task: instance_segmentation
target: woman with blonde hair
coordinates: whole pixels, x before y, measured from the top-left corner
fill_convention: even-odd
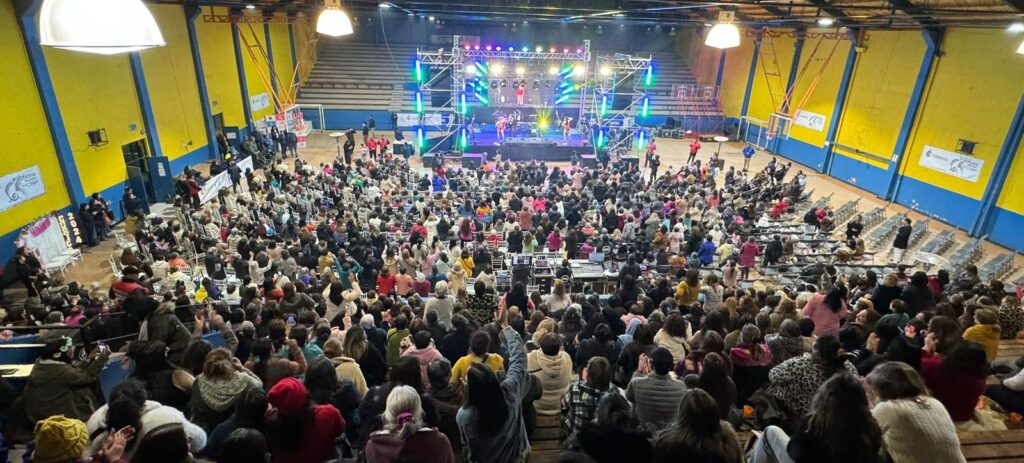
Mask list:
[[[402,385],[392,388],[386,400],[385,410],[383,414],[384,428],[371,434],[365,450],[368,463],[383,463],[413,461],[428,463],[452,463],[456,461],[450,442],[447,437],[436,429],[425,427],[423,419],[424,414],[419,392],[409,386]]]
[[[556,279],[553,284],[552,291],[545,300],[546,305],[547,304],[549,313],[559,313],[566,309],[572,303],[571,299],[567,293],[564,282]]]

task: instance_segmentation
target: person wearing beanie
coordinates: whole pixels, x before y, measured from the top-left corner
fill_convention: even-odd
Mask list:
[[[294,378],[285,378],[273,386],[268,393],[267,400],[271,407],[267,415],[266,428],[267,443],[274,463],[297,462],[320,463],[337,457],[337,451],[334,445],[335,439],[344,432],[346,424],[339,411],[333,405],[313,405],[306,388],[301,381]]]
[[[975,325],[965,330],[962,337],[966,340],[975,342],[979,344],[984,348],[986,355],[986,360],[991,363],[996,359],[999,349],[999,340],[1001,336],[1001,327],[999,323],[998,315],[995,311],[985,308],[975,310]]]
[[[72,418],[68,418],[63,415],[56,415],[37,422],[34,429],[35,445],[31,461],[35,463],[68,463],[80,461],[88,443],[89,435],[86,426],[82,421]]]
[[[39,359],[35,363],[22,395],[26,415],[32,425],[42,420],[58,414],[79,420],[87,420],[99,404],[93,389],[109,356],[108,352],[97,349],[83,362],[74,365],[71,361],[77,358],[76,349],[70,337],[62,337],[46,344]]]

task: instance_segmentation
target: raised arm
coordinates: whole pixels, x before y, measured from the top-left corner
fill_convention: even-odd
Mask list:
[[[503,384],[507,392],[513,394],[517,403],[521,401],[526,389],[527,375],[527,357],[525,347],[521,338],[508,324],[508,313],[507,309],[501,309],[498,313],[498,324],[503,328],[502,332],[504,339],[506,349],[509,354],[509,367],[505,378]]]

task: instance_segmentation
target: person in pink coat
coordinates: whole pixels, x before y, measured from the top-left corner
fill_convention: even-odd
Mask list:
[[[750,269],[755,267],[756,257],[760,255],[761,251],[760,247],[755,242],[754,237],[750,237],[740,248],[739,257],[739,262],[741,270],[741,279],[744,280],[748,279]]]
[[[813,295],[802,310],[802,317],[811,319],[816,324],[813,333],[817,337],[829,335],[838,337],[841,321],[846,318],[849,313],[845,300],[847,291],[843,285],[836,285],[826,294],[817,294]]]

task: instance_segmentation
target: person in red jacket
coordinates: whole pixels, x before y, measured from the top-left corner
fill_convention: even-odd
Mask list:
[[[201,191],[201,187],[198,182],[194,175],[190,175],[187,180],[187,186],[189,193],[189,197],[192,205],[194,209],[199,209],[201,206],[200,198],[199,195]]]
[[[304,384],[295,378],[285,378],[272,387],[268,393],[267,400],[271,407],[267,414],[266,423],[266,435],[273,463],[297,462],[320,463],[337,458],[335,439],[344,432],[346,424],[339,411],[332,405],[313,405]]]
[[[387,268],[383,268],[377,278],[377,293],[383,296],[389,295],[396,285],[396,279],[394,275],[391,275]]]
[[[366,144],[369,154],[370,158],[377,161],[377,153],[378,143],[376,139],[370,138]]]
[[[921,354],[920,372],[927,386],[932,392],[934,397],[944,405],[953,421],[958,423],[970,420],[974,417],[974,411],[980,397],[985,391],[987,378],[990,371],[984,349],[978,344],[967,341],[961,341],[944,357],[935,353],[936,345],[936,336],[930,333],[926,338]]]

